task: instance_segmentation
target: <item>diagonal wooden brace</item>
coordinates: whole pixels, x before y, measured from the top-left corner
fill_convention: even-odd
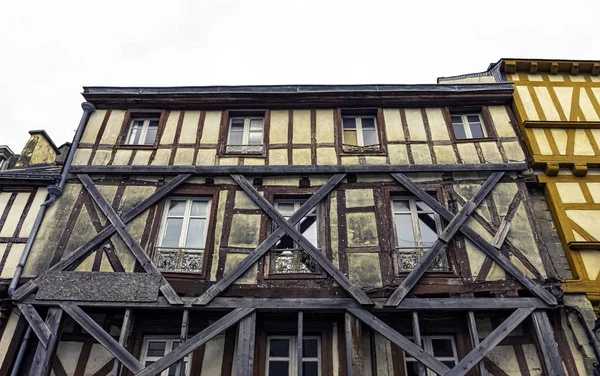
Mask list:
[[[34,279],[29,281],[14,292],[12,299],[19,301],[31,293],[37,288],[38,284],[48,273],[65,270],[80,260],[99,247],[117,231],[112,224],[106,227],[98,234],[85,244],[81,246]],[[138,204],[121,218],[124,223],[128,223],[134,219],[150,207],[158,202],[183,183],[192,175],[182,175],[176,177],[168,183],[158,189],[149,197]]]
[[[429,250],[418,262],[401,284],[396,289],[385,304],[387,306],[398,306],[402,300],[406,297],[419,280],[456,234],[460,228],[491,191],[502,177],[505,172],[494,172],[489,177],[478,192],[467,202],[459,213],[454,217]]]
[[[489,257],[530,291],[541,299],[547,304],[553,306],[557,305],[557,301],[555,297],[546,290],[539,284],[535,282],[528,277],[507,258],[500,253],[496,248],[477,233],[474,229],[463,223],[459,230],[477,246]],[[427,204],[432,209],[448,221],[452,221],[455,216],[453,213],[424,191],[407,177],[404,174],[392,173],[392,177],[401,184],[409,191]]]
[[[52,334],[50,330],[35,308],[30,304],[26,304],[16,303],[23,316],[29,324],[35,333],[39,340],[39,343],[45,348],[46,348]]]
[[[534,308],[519,308],[512,314],[459,362],[452,370],[444,375],[447,376],[464,376],[474,367],[492,350],[518,326],[523,321],[534,311]]]
[[[344,274],[338,269],[313,245],[292,225],[250,184],[246,178],[240,175],[233,175],[231,176],[259,207],[276,223],[306,252],[347,292],[361,304],[366,305],[372,305],[374,304],[368,296],[358,287],[352,284]]]
[[[162,274],[159,270],[149,258],[145,251],[131,234],[125,224],[95,186],[89,175],[81,174],[78,177],[94,201],[106,216],[129,249],[140,263],[144,270],[149,273]],[[160,290],[171,304],[178,304],[182,305],[183,303],[176,292],[162,275]]]
[[[255,249],[243,260],[213,285],[201,296],[192,304],[206,305],[222,292],[241,276],[285,235],[285,231],[281,228],[279,228],[271,234]],[[334,189],[345,176],[345,174],[336,174],[314,194],[293,214],[289,220],[290,225],[295,225],[303,218],[324,198]]]

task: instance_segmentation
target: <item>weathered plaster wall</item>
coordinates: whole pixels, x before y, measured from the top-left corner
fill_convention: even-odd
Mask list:
[[[24,168],[53,163],[56,160],[57,152],[44,135],[40,133],[33,133],[23,149],[16,163],[15,168]]]

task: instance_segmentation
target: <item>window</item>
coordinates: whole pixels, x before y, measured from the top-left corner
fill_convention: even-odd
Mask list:
[[[160,116],[158,115],[151,115],[131,114],[132,118],[130,123],[125,142],[126,145],[154,145],[157,135]]]
[[[438,227],[437,217],[433,210],[427,206],[424,202],[412,197],[398,197],[392,199],[392,206],[394,225],[396,236],[396,258],[397,268],[399,272],[404,272],[412,270],[418,261],[437,239]],[[445,252],[442,252],[430,267],[430,271],[444,271],[448,270],[448,264]]]
[[[286,234],[277,242],[271,254],[271,261],[270,274],[317,273],[317,264],[290,236]],[[318,229],[316,208],[312,208],[314,209],[295,226],[298,231],[306,237],[311,244],[318,248]],[[305,200],[297,199],[288,199],[284,200],[275,200],[275,207],[280,214],[287,220],[303,205]],[[277,230],[277,224],[273,221],[273,231]]]
[[[166,203],[162,221],[158,245],[155,249],[155,262],[158,268],[163,271],[194,272],[201,272],[206,243],[206,237],[211,200],[203,198],[193,199],[170,198]]]
[[[143,342],[142,355],[141,361],[144,367],[147,367],[167,354],[179,346],[179,338],[151,337],[146,337]],[[179,364],[178,362],[166,370],[157,375],[162,376],[171,376],[180,375],[176,372]],[[190,366],[191,354],[189,354],[183,359],[184,375],[189,376],[190,374]]]
[[[266,376],[297,376],[297,364],[298,360],[297,347],[297,336],[269,336],[267,339],[267,357]],[[305,336],[303,339],[303,347],[302,362],[303,376],[321,376],[321,345],[319,337],[311,336]]]
[[[451,115],[451,119],[454,132],[456,139],[475,139],[487,137],[485,127],[480,113],[470,113],[466,114],[455,114]]]
[[[262,154],[263,150],[263,139],[264,117],[260,116],[253,116],[249,117],[231,117],[230,119],[228,141],[226,147],[226,153],[258,154]]]
[[[343,147],[344,151],[377,151],[382,150],[378,139],[376,117],[366,115],[364,116],[342,116],[343,130]]]
[[[422,340],[424,351],[433,356],[438,360],[450,368],[452,368],[457,364],[458,360],[454,337],[450,336],[423,336]],[[415,358],[414,358],[405,353],[405,358],[406,376],[418,376],[418,363]],[[426,369],[426,376],[436,376],[435,372],[429,369]]]

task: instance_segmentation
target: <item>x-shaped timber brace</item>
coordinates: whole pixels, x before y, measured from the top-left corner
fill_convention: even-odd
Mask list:
[[[78,177],[94,201],[111,223],[90,241],[80,247],[36,278],[23,285],[13,294],[13,298],[40,341],[40,345],[44,348],[52,341],[56,342],[57,324],[51,329],[43,321],[31,303],[40,302],[20,302],[37,289],[39,282],[50,273],[71,269],[117,232],[146,273],[161,273],[125,226],[147,209],[161,200],[194,174],[229,175],[268,216],[278,225],[278,229],[270,235],[240,263],[191,303],[198,308],[205,307],[242,275],[286,234],[297,243],[358,303],[357,307],[347,308],[349,312],[395,343],[421,363],[440,374],[461,375],[477,364],[497,343],[532,312],[534,308],[519,307],[507,320],[501,333],[497,329],[481,343],[453,369],[449,369],[409,340],[385,325],[361,306],[373,307],[375,303],[357,286],[353,285],[343,273],[338,269],[294,227],[305,216],[343,180],[347,173],[388,173],[411,193],[423,201],[449,223],[434,244],[383,306],[401,308],[403,300],[437,257],[459,231],[488,256],[541,300],[548,308],[557,304],[555,297],[524,274],[507,258],[498,252],[498,244],[492,245],[464,223],[500,180],[505,171],[523,171],[526,166],[522,164],[488,164],[480,165],[343,166],[270,166],[251,168],[241,166],[223,167],[185,167],[131,168],[122,166],[104,167],[73,167],[70,172],[79,172]],[[126,367],[140,375],[156,374],[173,364],[223,330],[252,313],[255,321],[254,308],[249,307],[236,309],[148,368],[141,371],[141,365],[124,349],[123,344],[116,341],[99,327],[74,303],[59,303],[60,308],[79,323],[114,355]],[[244,175],[320,174],[335,174],[287,220],[248,182]],[[475,170],[493,172],[477,194],[468,201],[456,216],[407,177],[403,172],[446,172]],[[108,174],[112,173],[145,174],[152,173],[169,175],[179,173],[176,177],[121,217],[114,210],[100,193],[86,172]],[[181,306],[185,303],[162,276],[160,288],[168,306]],[[536,328],[549,328],[546,315],[535,315]],[[554,351],[546,346],[543,354],[554,355]],[[252,325],[246,324],[239,326],[247,332]],[[299,328],[303,316],[299,313]]]

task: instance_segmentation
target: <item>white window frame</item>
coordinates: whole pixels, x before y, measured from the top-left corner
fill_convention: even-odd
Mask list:
[[[452,348],[454,356],[452,357],[434,357],[441,362],[444,361],[454,361],[456,366],[459,361],[457,353],[456,342],[454,336],[442,335],[426,335],[422,337],[423,348],[425,352],[433,356],[433,349],[432,340],[437,339],[450,339],[452,344]],[[405,373],[408,373],[407,368],[407,362],[417,362],[416,359],[404,352],[404,359]],[[432,370],[426,367],[426,376],[437,376],[437,374]],[[408,337],[409,339],[414,340],[413,337]]]
[[[5,163],[7,166],[7,159],[6,159],[2,157],[0,157],[0,171],[3,170],[5,170]]]
[[[376,143],[372,145],[367,145],[370,146],[379,145],[380,143],[379,134],[378,130],[377,117],[372,115],[361,115],[351,116],[345,115],[347,116],[342,116],[342,141],[345,145],[344,132],[344,124],[343,119],[354,119],[356,124],[357,144],[356,146],[365,147],[364,140],[362,125],[362,118],[372,118],[374,122],[375,133],[376,139]]]
[[[266,341],[267,341],[266,348],[266,354],[265,376],[269,376],[269,371],[270,361],[288,361],[288,372],[289,376],[297,376],[297,362],[298,358],[297,349],[297,336],[275,335],[268,335]],[[270,339],[289,339],[289,350],[288,357],[270,357]],[[318,361],[318,376],[321,376],[322,372],[322,345],[320,336],[304,336],[303,339],[316,339],[318,344],[317,357],[303,357],[303,362],[311,362]]]
[[[461,118],[462,124],[465,131],[466,139],[480,139],[473,137],[470,123],[467,116],[478,116],[479,122],[480,123],[483,135],[483,138],[487,138],[488,136],[486,127],[482,117],[481,113],[468,113],[464,114],[451,114],[451,118],[454,116],[460,116]],[[456,137],[456,133],[454,129],[454,122],[451,121],[452,125],[455,135],[456,139],[461,140],[460,138]]]
[[[227,146],[233,146],[264,145],[264,116],[234,116],[229,119],[229,125],[227,141]],[[242,145],[234,145],[230,143],[231,132],[233,121],[240,119],[244,119],[244,123],[242,141]],[[262,141],[261,144],[249,144],[250,124],[252,120],[258,120],[262,121],[261,137]]]
[[[212,199],[208,197],[172,197],[168,198],[164,208],[161,224],[160,237],[158,243],[158,247],[163,247],[163,239],[166,231],[167,219],[170,218],[168,214],[171,201],[186,201],[186,207],[183,216],[171,216],[171,218],[183,218],[182,229],[180,235],[178,248],[183,249],[189,249],[184,247],[186,243],[190,220],[196,218],[202,218],[206,220],[203,237],[204,237],[204,246],[201,248],[194,248],[189,250],[189,252],[196,252],[198,253],[206,251],[207,235],[210,219]],[[206,214],[203,216],[191,216],[192,201],[204,201],[207,205]]]
[[[294,213],[298,211],[303,204],[308,200],[307,198],[301,199],[285,198],[287,199],[274,199],[274,205],[275,209],[281,214],[279,210],[279,204],[286,203],[290,203],[294,204]],[[310,216],[315,216],[316,232],[316,244],[312,244],[318,249],[320,244],[319,233],[319,227],[318,204],[305,216],[304,215],[303,219]],[[277,223],[273,221],[272,232],[276,231],[278,227]],[[294,227],[300,232],[301,219]],[[285,216],[282,214],[287,221],[292,216]],[[282,249],[272,248],[279,251],[287,249]],[[290,249],[292,250],[302,249],[299,247],[297,248]]]
[[[140,363],[145,367],[145,363],[148,361],[157,361],[163,357],[147,356],[148,347],[150,342],[166,342],[165,350],[165,354],[162,356],[166,355],[173,350],[173,343],[180,343],[180,338],[175,336],[144,336],[143,341]],[[187,363],[185,375],[190,376],[191,368],[192,352],[183,358],[183,362]],[[165,370],[156,376],[168,376],[169,368]],[[170,367],[174,367],[179,363],[176,363]]]
[[[129,128],[128,130],[125,144],[127,145],[150,146],[156,144],[156,137],[158,137],[158,123],[157,126],[157,134],[153,143],[148,144],[144,143],[146,137],[150,122],[152,121],[156,121],[160,124],[160,117],[135,117],[130,120]],[[132,143],[131,140],[133,130],[134,122],[143,121],[142,129],[137,144]]]

